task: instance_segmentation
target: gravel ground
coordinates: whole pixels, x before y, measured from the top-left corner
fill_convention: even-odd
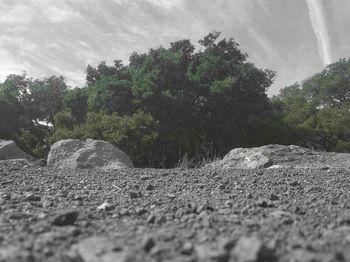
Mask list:
[[[58,170],[9,161],[0,161],[0,261],[65,261],[69,262],[116,261],[220,261],[350,261],[350,182],[348,169],[278,169],[246,171],[242,170],[215,171],[208,169],[196,169],[186,170],[136,169],[108,172],[92,170]]]

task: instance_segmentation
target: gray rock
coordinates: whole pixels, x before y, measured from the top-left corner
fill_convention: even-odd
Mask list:
[[[97,210],[104,211],[111,211],[115,209],[115,206],[107,202],[105,202],[103,203],[97,207]]]
[[[13,140],[0,140],[0,160],[19,159],[32,159],[34,158],[30,156],[24,152],[20,149],[18,147]]]
[[[272,164],[271,160],[265,155],[261,152],[259,152],[253,148],[254,149],[246,148],[237,148],[230,151],[222,160],[212,164],[211,163],[212,167],[218,167],[224,169],[234,168],[239,169],[251,169],[267,167]]]
[[[266,247],[261,240],[254,236],[250,237],[241,237],[236,244],[233,250],[233,256],[237,259],[234,261],[244,262],[267,261],[273,261],[275,260],[275,256],[274,251]]]
[[[58,215],[54,217],[52,224],[58,226],[62,226],[73,225],[77,218],[78,218],[79,214],[79,212],[75,211],[66,211],[66,212],[59,214]]]
[[[69,168],[73,169],[82,168],[92,168],[106,170],[122,169],[127,168],[132,168],[133,166],[131,159],[123,152],[116,147],[106,141],[89,139],[85,141],[74,139],[68,139],[66,140],[61,140],[52,145],[49,153],[47,162],[48,166],[56,168]]]
[[[25,196],[25,200],[28,201],[41,201],[41,197],[36,195],[32,193],[27,193]]]
[[[75,245],[71,249],[71,253],[75,253],[75,257],[77,261],[90,262],[99,262],[97,261],[106,262],[119,262],[126,261],[127,253],[123,251],[119,252],[115,251],[115,245],[111,241],[104,237],[94,236],[83,240]]]
[[[298,146],[292,145],[288,146],[271,144],[265,146],[250,148],[237,148],[233,149],[221,160],[205,166],[210,168],[231,169],[256,169],[263,168],[276,169],[292,167],[295,168],[307,168],[311,165],[315,167],[322,165],[324,166],[324,157],[327,156],[330,163],[332,163],[333,155],[322,152],[315,152]]]
[[[143,239],[142,247],[144,251],[148,253],[155,245],[155,242],[153,238],[151,237],[146,236],[144,240]]]

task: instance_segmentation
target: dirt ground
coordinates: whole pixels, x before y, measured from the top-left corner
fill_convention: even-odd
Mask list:
[[[93,170],[57,170],[14,161],[0,161],[0,261],[65,261],[69,262],[118,261],[220,261],[249,261],[350,261],[350,188],[349,169],[331,168],[294,169],[230,170],[221,171],[208,169],[179,170],[135,169],[105,172]]]

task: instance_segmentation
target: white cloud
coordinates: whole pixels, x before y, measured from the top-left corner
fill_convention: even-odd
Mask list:
[[[70,10],[55,7],[51,7],[46,10],[45,14],[48,20],[53,23],[60,23],[65,21],[69,21],[70,19],[79,17],[80,15],[80,13],[76,11]]]
[[[182,6],[183,2],[183,0],[146,0],[149,2],[159,7],[163,8],[167,10],[169,10],[173,8],[177,8]]]
[[[20,73],[24,70],[34,77],[48,76],[52,74],[63,74],[71,83],[84,85],[86,64],[97,65],[101,60],[111,64],[114,59],[121,59],[126,62],[133,51],[144,52],[151,48],[156,48],[161,45],[169,47],[169,42],[187,38],[194,43],[212,30],[222,31],[224,37],[233,37],[240,44],[240,48],[250,56],[252,61],[261,67],[276,70],[281,73],[278,82],[279,86],[287,85],[291,78],[300,80],[303,72],[317,71],[319,61],[314,39],[305,1],[264,0],[66,0],[0,0],[0,81],[9,73]],[[346,23],[350,5],[342,5],[342,0],[333,0],[332,5],[334,10],[338,10],[335,17],[337,34],[337,50],[330,50],[338,56],[348,56],[349,52],[347,31],[349,27]],[[341,5],[342,9],[335,9]]]

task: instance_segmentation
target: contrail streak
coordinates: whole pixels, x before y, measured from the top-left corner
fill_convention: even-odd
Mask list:
[[[317,39],[318,46],[318,50],[321,58],[324,65],[328,65],[331,63],[330,46],[330,39],[327,30],[323,13],[321,0],[306,0],[309,11],[310,19],[315,35]]]

